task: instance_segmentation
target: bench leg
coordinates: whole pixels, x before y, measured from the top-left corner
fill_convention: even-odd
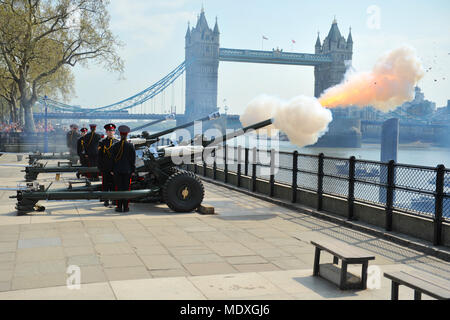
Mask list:
[[[398,300],[399,286],[399,284],[393,281],[392,280],[391,291],[391,300]]]
[[[335,255],[333,258],[333,264],[337,265],[338,263],[338,259]]]
[[[315,249],[315,254],[313,270],[313,276],[318,276],[319,274],[319,267],[320,255],[321,249],[317,247]]]
[[[362,266],[361,281],[361,289],[365,290],[367,287],[367,276],[368,262],[366,261],[367,262],[363,262]]]
[[[345,261],[341,261],[341,267],[340,282],[340,286],[339,286],[341,290],[345,290],[346,289],[347,271],[347,262]]]
[[[414,292],[414,300],[421,300],[421,292],[416,290]]]

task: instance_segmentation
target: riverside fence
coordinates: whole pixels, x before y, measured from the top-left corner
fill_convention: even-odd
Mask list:
[[[450,223],[450,170],[441,165],[433,167],[400,164],[393,161],[387,163],[349,158],[328,157],[323,154],[316,155],[302,154],[295,152],[281,152],[273,150],[250,149],[242,147],[227,146],[226,148],[220,147],[213,152],[210,160],[198,159],[187,168],[198,174],[207,176],[207,170],[212,171],[212,179],[218,179],[218,171],[222,172],[224,182],[229,184],[229,172],[236,175],[234,182],[238,187],[242,187],[243,177],[247,179],[247,186],[252,191],[257,191],[257,180],[261,180],[268,184],[267,195],[275,198],[275,185],[282,185],[290,189],[290,201],[294,203],[299,202],[299,190],[304,190],[317,194],[315,206],[318,211],[323,209],[324,196],[330,196],[347,201],[347,218],[353,221],[355,204],[365,204],[382,209],[385,213],[384,225],[387,231],[391,231],[393,222],[393,211],[399,212],[418,217],[431,221],[433,225],[433,242],[435,246],[441,244],[443,223]]]
[[[9,152],[32,152],[37,151],[44,152],[44,147],[45,133],[43,132],[30,133],[20,132],[0,132],[0,151]],[[48,140],[49,152],[59,152],[68,151],[66,144],[66,132],[48,132]]]

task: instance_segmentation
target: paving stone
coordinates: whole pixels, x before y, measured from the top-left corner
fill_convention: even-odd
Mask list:
[[[225,260],[219,256],[218,255],[213,253],[214,254],[203,254],[183,255],[179,255],[175,258],[183,264],[190,263],[199,263],[218,262],[222,262]]]
[[[17,242],[15,241],[11,241],[13,242],[0,242],[0,253],[3,253],[12,252],[16,251],[17,247]]]
[[[261,227],[262,228],[257,228],[253,229],[253,228],[246,229],[246,231],[254,235],[259,238],[281,238],[290,237],[285,234],[285,233],[273,228]]]
[[[139,222],[143,225],[147,227],[164,226],[174,226],[176,225],[172,219],[158,218],[152,218],[148,219],[138,219]]]
[[[65,260],[51,260],[49,261],[43,261],[20,263],[16,264],[14,270],[14,277],[23,277],[34,276],[39,277],[40,275],[60,273],[63,273],[67,271],[67,266]]]
[[[27,248],[50,247],[55,246],[61,246],[62,244],[61,240],[58,236],[57,238],[44,238],[26,239],[22,239],[18,241],[18,249]]]
[[[178,277],[174,278],[165,278],[145,279],[122,281],[111,281],[110,283],[116,297],[120,300],[181,300],[202,300],[206,298],[203,295],[190,281],[183,277]]]
[[[87,233],[92,236],[92,235],[111,234],[117,234],[119,231],[115,226],[113,227],[90,227],[86,228]]]
[[[127,239],[128,243],[132,246],[147,245],[159,245],[161,244],[157,239],[152,236],[143,237],[137,236],[139,237],[127,237]]]
[[[237,272],[237,270],[233,268],[233,266],[225,262],[212,262],[210,263],[191,263],[183,264],[183,265],[189,272],[191,274],[195,276],[198,275],[225,274]]]
[[[98,227],[103,228],[114,228],[114,222],[109,220],[83,220],[82,222],[85,227],[90,228],[94,228]]]
[[[40,238],[56,238],[60,235],[56,229],[46,229],[44,230],[40,230],[24,231],[20,233],[19,238],[21,240],[33,239]]]
[[[0,269],[0,282],[8,282],[12,279],[13,273],[13,269]]]
[[[203,245],[201,246],[196,246],[176,247],[169,247],[168,249],[174,256],[185,255],[207,254],[214,253],[210,248]]]
[[[52,223],[36,223],[32,224],[24,224],[20,225],[20,230],[21,232],[34,231],[48,231],[52,230],[54,231],[56,229],[57,225]]]
[[[268,261],[260,256],[239,256],[235,257],[227,257],[226,260],[229,263],[234,265],[237,264],[252,264],[267,263]]]
[[[135,252],[139,255],[160,255],[169,254],[168,250],[163,246],[161,245],[137,245],[133,247]]]
[[[90,283],[101,282],[107,281],[107,278],[103,268],[101,266],[95,265],[91,265],[93,266],[84,266],[80,267],[80,279],[82,284]]]
[[[181,227],[177,226],[165,226],[159,227],[152,226],[154,227],[147,227],[147,229],[150,233],[150,234],[159,239],[161,237],[168,237],[166,238],[175,237],[189,237],[188,233],[185,232]]]
[[[63,239],[70,238],[89,237],[89,235],[84,227],[75,227],[73,228],[66,228],[58,229],[60,237]]]
[[[151,270],[150,273],[154,278],[158,278],[165,277],[163,278],[174,277],[180,277],[189,276],[190,274],[184,269],[166,269],[162,270]]]
[[[92,240],[95,244],[110,243],[116,243],[125,242],[126,240],[121,233],[115,233],[113,234],[98,234],[92,235]]]
[[[19,249],[17,250],[16,259],[18,263],[21,262],[48,261],[49,260],[61,260],[65,258],[64,252],[62,247],[43,247],[41,248],[33,248]]]
[[[292,246],[299,245],[300,241],[294,238],[287,237],[285,238],[271,238],[267,237],[269,238],[265,238],[266,241],[274,245],[279,247]]]
[[[73,247],[88,246],[92,246],[93,244],[89,237],[78,237],[76,238],[70,238],[64,239],[63,237],[62,244],[65,247]]]
[[[64,251],[66,256],[70,257],[75,256],[80,256],[91,255],[95,254],[94,248],[91,246],[79,246],[77,247],[64,247]]]
[[[0,293],[0,300],[111,300],[116,299],[108,282],[102,283],[82,284],[79,290],[75,289],[71,290],[64,286],[51,287],[47,288],[31,289],[19,290]]]
[[[205,242],[231,242],[234,240],[233,239],[227,236],[222,233],[216,231],[213,231],[209,232],[197,232],[192,234],[192,237],[200,241]]]
[[[61,286],[66,284],[67,276],[67,273],[58,274],[51,274],[41,275],[38,277],[32,277],[28,276],[20,277],[14,277],[12,280],[12,284],[11,289],[14,290],[34,288],[41,288],[57,286]]]
[[[144,262],[146,266],[150,271],[154,270],[163,269],[181,269],[182,265],[174,258],[170,255],[143,255],[139,257],[144,261]]]
[[[0,270],[7,270],[14,269],[15,262],[12,260],[10,261],[0,261]]]
[[[157,237],[160,242],[164,244],[164,246],[169,247],[181,247],[198,246],[202,244],[203,243],[189,236],[160,236],[158,237]]]
[[[188,233],[206,232],[217,232],[217,229],[213,227],[206,225],[204,226],[190,226],[182,227],[183,230]]]
[[[14,242],[18,240],[19,238],[19,233],[13,234],[1,234],[0,232],[0,243],[5,242]]]
[[[57,223],[56,227],[60,230],[64,230],[65,231],[69,229],[84,228],[83,223],[80,221],[69,221],[67,222],[63,222]]]
[[[102,265],[106,268],[124,267],[143,266],[143,263],[136,254],[122,254],[120,255],[110,255],[100,256],[100,258]]]
[[[310,263],[306,263],[301,260],[294,258],[284,257],[280,257],[282,258],[269,258],[270,262],[274,264],[280,268],[285,270],[296,269],[306,269],[311,268],[312,262]]]
[[[251,250],[239,243],[235,242],[217,242],[213,243],[206,243],[207,246],[218,254],[223,257],[236,256],[240,256],[255,255],[255,253]]]
[[[254,240],[250,240],[234,239],[237,240],[246,247],[252,250],[263,249],[277,249],[277,247],[272,244],[265,241],[266,240],[258,239]]]
[[[130,254],[134,252],[132,247],[128,244],[124,242],[120,243],[95,244],[95,251],[99,253],[101,255],[111,255],[126,254]]]
[[[68,258],[68,265],[82,266],[99,265],[100,261],[97,255],[93,254],[89,255],[86,255],[72,256]]]
[[[233,265],[234,269],[235,268],[240,272],[256,272],[267,271],[280,270],[280,268],[271,263],[258,263],[256,264],[241,264]]]
[[[105,268],[104,271],[109,281],[120,280],[141,279],[150,278],[151,276],[150,274],[144,266],[140,266],[136,267],[132,267],[110,268]]]
[[[208,276],[190,277],[189,280],[209,299],[244,299],[248,297],[266,295],[277,295],[286,294],[282,290],[266,279],[257,273],[242,273],[240,274],[226,274],[214,276]]]
[[[287,257],[291,256],[290,254],[285,252],[278,248],[253,248],[254,253],[261,256],[265,258]]]
[[[11,290],[11,282],[7,281],[5,282],[0,282],[0,292],[9,291]]]

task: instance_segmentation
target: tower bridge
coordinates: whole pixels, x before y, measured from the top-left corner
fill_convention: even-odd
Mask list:
[[[341,34],[335,19],[328,34],[322,43],[318,35],[314,53],[307,53],[285,52],[278,50],[267,51],[246,49],[220,48],[220,34],[217,19],[212,30],[208,25],[203,8],[194,27],[188,27],[185,37],[185,61],[156,83],[129,98],[105,106],[87,109],[79,106],[71,106],[50,99],[44,100],[40,99],[39,104],[48,106],[52,112],[47,113],[47,118],[56,119],[158,119],[164,116],[165,110],[140,111],[135,108],[141,106],[147,101],[154,101],[157,96],[161,96],[181,75],[185,74],[184,107],[184,114],[177,114],[177,122],[181,123],[191,121],[217,111],[218,75],[220,62],[237,62],[310,66],[314,67],[315,85],[315,97],[319,96],[327,88],[340,82],[345,74],[347,62],[352,59],[353,42],[350,32],[346,40]],[[227,125],[237,126],[239,121],[237,116],[230,117]],[[34,113],[37,119],[45,118],[45,113]]]

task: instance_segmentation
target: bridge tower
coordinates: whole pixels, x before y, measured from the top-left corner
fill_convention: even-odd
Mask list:
[[[326,89],[341,82],[347,69],[351,64],[353,49],[353,42],[350,28],[347,40],[342,36],[339,30],[336,19],[334,19],[330,30],[322,45],[318,34],[315,46],[315,54],[329,54],[333,60],[331,63],[318,66],[315,66],[314,74],[315,76],[315,89],[314,93],[315,97],[319,97]]]
[[[217,102],[218,80],[219,52],[219,36],[220,36],[217,19],[213,30],[209,28],[203,7],[198,17],[196,27],[191,29],[189,25],[185,37],[186,86],[186,104],[184,121],[188,122],[209,114],[218,111]]]

